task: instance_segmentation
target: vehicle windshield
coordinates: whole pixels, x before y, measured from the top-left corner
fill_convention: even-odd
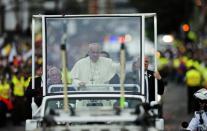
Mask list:
[[[118,84],[120,84],[120,77],[124,77],[124,84],[134,84],[138,86],[135,86],[141,88],[142,72],[141,64],[142,65],[141,57],[142,59],[141,28],[141,21],[142,21],[140,16],[115,16],[111,17],[107,16],[79,17],[71,17],[68,16],[64,17],[45,17],[46,55],[46,84],[46,93],[48,93],[49,86],[63,83],[63,75],[64,77],[62,62],[63,58],[63,54],[61,51],[61,44],[66,44],[66,64],[67,68],[66,72],[67,80],[66,80],[68,85],[74,85],[78,86],[83,85]],[[154,54],[153,43],[145,39],[145,54],[150,55]],[[121,64],[124,60],[124,70],[121,71]],[[138,89],[137,92],[138,92],[142,89]]]

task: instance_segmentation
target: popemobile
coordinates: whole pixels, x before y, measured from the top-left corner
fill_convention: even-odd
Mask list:
[[[144,59],[146,55],[150,59],[149,68],[155,71],[157,70],[157,62],[156,58],[157,48],[157,17],[155,13],[143,13],[139,14],[111,14],[89,15],[33,15],[32,22],[32,47],[33,51],[32,80],[32,89],[38,86],[35,81],[36,57],[41,55],[42,61],[42,68],[43,72],[41,77],[42,81],[41,85],[42,89],[42,99],[41,106],[36,106],[33,97],[32,104],[32,119],[26,119],[26,131],[80,131],[160,131],[164,130],[164,122],[160,108],[161,104],[161,98],[157,93],[157,81],[155,81],[155,101],[149,101],[147,94],[149,87],[145,85],[144,72]],[[149,32],[155,32],[151,43],[146,34]],[[41,38],[41,46],[36,43],[37,36]]]

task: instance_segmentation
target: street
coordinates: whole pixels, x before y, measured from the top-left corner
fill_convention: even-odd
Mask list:
[[[165,122],[165,130],[168,131],[178,131],[180,128],[182,122],[184,121],[188,122],[191,120],[192,116],[187,114],[187,91],[185,86],[184,85],[180,85],[172,83],[168,83],[167,88],[166,87],[165,93],[163,97],[164,104],[163,109],[164,116]]]

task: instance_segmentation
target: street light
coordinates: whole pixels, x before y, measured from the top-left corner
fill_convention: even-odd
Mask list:
[[[189,32],[190,31],[190,27],[189,24],[183,24],[182,26],[182,30],[185,32]]]
[[[172,43],[174,39],[175,38],[171,35],[164,35],[162,38],[163,42],[168,43]]]

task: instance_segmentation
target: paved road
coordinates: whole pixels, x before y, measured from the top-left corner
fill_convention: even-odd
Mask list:
[[[185,86],[184,85],[180,85],[173,83],[169,83],[165,91],[165,93],[163,97],[164,104],[163,109],[164,116],[165,122],[165,130],[168,131],[178,131],[180,128],[180,124],[184,121],[188,122],[191,120],[192,116],[187,114],[187,91]]]
[[[187,110],[186,105],[187,101],[186,94],[186,89],[183,85],[179,85],[172,83],[168,83],[167,87],[166,88],[165,93],[163,97],[164,106],[163,107],[163,111],[165,122],[165,131],[178,131],[180,127],[180,123],[183,121],[189,121],[192,116],[188,115],[187,114]],[[0,128],[0,131],[24,131],[24,126],[14,126],[11,124],[9,122],[5,128]]]
[[[9,123],[7,123],[7,126],[3,128],[0,128],[0,131],[24,131],[25,129],[25,127],[23,123],[22,126],[13,126],[13,123],[12,125],[9,121]]]

